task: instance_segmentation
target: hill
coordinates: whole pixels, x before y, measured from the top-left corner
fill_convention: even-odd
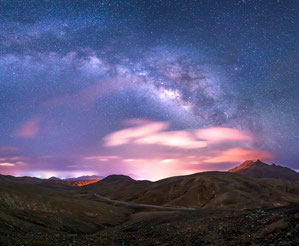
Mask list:
[[[269,178],[282,179],[295,181],[299,181],[299,173],[289,168],[280,166],[275,164],[269,165],[259,160],[255,161],[255,162],[251,160],[248,160],[244,162],[239,166],[232,169],[228,170],[228,172],[241,174],[250,176],[256,178]]]
[[[149,188],[152,183],[151,181],[137,181],[128,176],[122,175],[110,175],[98,182],[82,187],[81,188],[81,192],[96,193],[100,195],[111,199],[118,200],[126,200]]]

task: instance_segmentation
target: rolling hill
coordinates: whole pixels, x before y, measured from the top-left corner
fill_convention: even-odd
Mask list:
[[[237,174],[222,172],[206,172],[186,176],[174,177],[162,180],[157,182],[149,189],[134,196],[129,200],[139,203],[145,203],[161,205],[168,205],[199,208],[230,208],[241,209],[267,206],[272,207],[286,205],[295,202],[299,202],[299,196],[275,189],[262,181],[249,177]]]
[[[266,206],[281,206],[293,203],[299,202],[299,195],[287,192],[282,189],[277,189],[268,183],[261,180],[234,173],[226,172],[206,172],[204,173],[197,173],[192,175],[173,177],[154,182],[144,181],[136,181],[127,176],[119,175],[115,175],[109,176],[101,181],[93,184],[82,187],[81,190],[88,193],[96,193],[111,199],[146,204],[170,206],[177,206],[195,208],[230,208],[239,209],[252,208]]]

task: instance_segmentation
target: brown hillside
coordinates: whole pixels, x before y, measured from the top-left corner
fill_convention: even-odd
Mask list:
[[[277,179],[269,178],[265,178],[260,180],[266,183],[275,189],[280,191],[289,193],[299,195],[299,181],[291,181],[283,179]]]
[[[238,209],[251,208],[265,206],[280,206],[295,202],[299,202],[299,195],[291,194],[280,189],[277,189],[262,181],[249,177],[232,173],[222,172],[206,172],[186,176],[174,177],[162,180],[154,183],[151,188],[129,199],[137,203],[142,203],[160,205],[168,205],[199,208],[234,208]]]

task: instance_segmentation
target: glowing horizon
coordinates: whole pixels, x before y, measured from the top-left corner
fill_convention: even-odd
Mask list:
[[[270,153],[253,148],[255,141],[254,137],[246,132],[236,129],[225,127],[214,127],[179,130],[171,130],[171,124],[167,122],[155,121],[144,119],[132,119],[124,122],[124,128],[109,134],[103,137],[101,145],[105,154],[101,155],[75,155],[72,159],[76,162],[81,162],[79,166],[73,164],[68,166],[69,170],[52,170],[48,167],[47,170],[37,170],[31,171],[34,164],[40,162],[52,162],[59,158],[55,156],[41,156],[35,159],[30,157],[14,156],[2,157],[0,160],[0,166],[6,166],[4,173],[16,174],[16,176],[32,176],[40,178],[49,178],[53,176],[60,178],[88,175],[94,175],[105,176],[115,173],[128,175],[131,174],[134,178],[143,179],[156,180],[172,176],[191,174],[197,172],[218,170],[223,171],[231,167],[248,159],[256,159],[271,160],[273,157]],[[97,167],[105,165],[105,172],[96,171]],[[9,150],[13,153],[18,150]],[[33,137],[30,133],[27,137]],[[24,137],[23,133],[20,137]]]

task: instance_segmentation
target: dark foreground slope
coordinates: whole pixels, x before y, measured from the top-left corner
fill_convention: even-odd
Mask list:
[[[41,227],[44,230],[56,230],[63,231],[67,233],[92,233],[104,228],[105,224],[115,225],[123,221],[130,211],[125,208],[118,208],[114,206],[92,200],[87,197],[82,197],[72,188],[68,186],[50,182],[44,183],[34,179],[29,178],[23,179],[13,178],[15,177],[0,176],[0,220],[2,224],[2,229],[17,228],[26,231],[39,231]]]
[[[112,232],[108,232],[102,239],[108,245],[140,245],[144,246],[157,245],[169,246],[176,245],[192,246],[203,245],[287,245],[298,245],[299,241],[298,235],[299,231],[299,207],[295,206],[288,207],[261,209],[255,209],[239,211],[223,209],[201,209],[196,212],[183,213],[173,212],[167,212],[137,213],[133,215],[131,220],[120,226]]]
[[[299,221],[299,208],[295,206],[290,206],[286,207],[246,210],[204,209],[194,212],[146,211],[135,211],[124,223],[111,227],[107,227],[91,234],[81,233],[69,233],[59,230],[45,230],[43,226],[24,229],[15,225],[6,224],[0,219],[0,245],[11,246],[18,246],[22,245],[27,246],[88,246],[92,246],[96,245],[105,246],[129,246],[133,245],[152,246],[163,246],[182,245],[187,246],[210,245],[261,245],[265,246],[272,245],[298,245]]]

